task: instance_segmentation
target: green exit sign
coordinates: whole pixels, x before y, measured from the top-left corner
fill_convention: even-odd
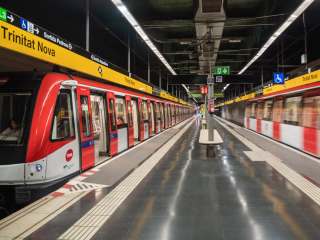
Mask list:
[[[0,20],[5,21],[7,21],[7,10],[3,8],[0,7]]]
[[[219,76],[225,75],[223,76],[227,75],[230,75],[230,66],[215,66],[214,69],[214,75],[221,75]]]

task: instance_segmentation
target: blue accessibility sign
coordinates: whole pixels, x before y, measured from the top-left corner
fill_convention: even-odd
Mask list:
[[[28,21],[26,19],[20,18],[20,26],[23,30],[27,30],[28,26]]]
[[[285,83],[284,74],[285,73],[279,72],[275,72],[277,73],[273,73],[273,83],[276,84],[283,84]]]

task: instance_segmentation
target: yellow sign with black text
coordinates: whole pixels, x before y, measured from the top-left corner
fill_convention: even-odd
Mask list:
[[[286,90],[293,89],[291,88],[300,87],[309,84],[317,82],[320,82],[320,69],[309,74],[306,74],[287,81],[282,85],[275,85],[263,89],[263,93],[264,97],[266,95],[272,94]]]
[[[139,81],[127,76],[112,69],[62,47],[26,31],[2,21],[0,21],[0,47],[26,55],[40,60],[66,68],[82,73],[127,87],[147,93],[152,94],[152,87]]]

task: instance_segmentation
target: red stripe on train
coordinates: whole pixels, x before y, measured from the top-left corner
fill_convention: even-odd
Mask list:
[[[311,153],[315,155],[317,155],[317,143],[318,139],[317,134],[317,129],[313,128],[304,127],[303,130],[303,136],[304,144],[303,142],[304,151]]]
[[[281,140],[281,136],[280,123],[278,122],[273,122],[273,138],[279,141]]]
[[[256,130],[258,133],[261,133],[261,119],[257,119],[257,123]]]

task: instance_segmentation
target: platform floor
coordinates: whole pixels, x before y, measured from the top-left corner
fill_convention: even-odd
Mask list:
[[[99,225],[99,229],[90,238],[84,230],[80,238],[66,234],[75,224],[86,229],[79,221],[101,202],[110,193],[110,189],[106,188],[92,191],[56,217],[30,235],[25,239],[122,239],[131,240],[146,239],[151,240],[225,239],[242,239],[246,240],[273,239],[320,239],[320,206],[311,199],[265,161],[252,161],[245,152],[251,151],[246,143],[241,141],[228,131],[220,124],[214,123],[224,141],[222,145],[217,147],[215,158],[208,158],[206,154],[206,146],[199,144],[200,121],[196,120],[185,133],[164,156],[162,159],[134,190],[123,203],[119,205],[103,224]],[[98,214],[92,214],[91,222],[97,221],[93,216],[106,217]],[[260,155],[264,158],[269,155]]]

